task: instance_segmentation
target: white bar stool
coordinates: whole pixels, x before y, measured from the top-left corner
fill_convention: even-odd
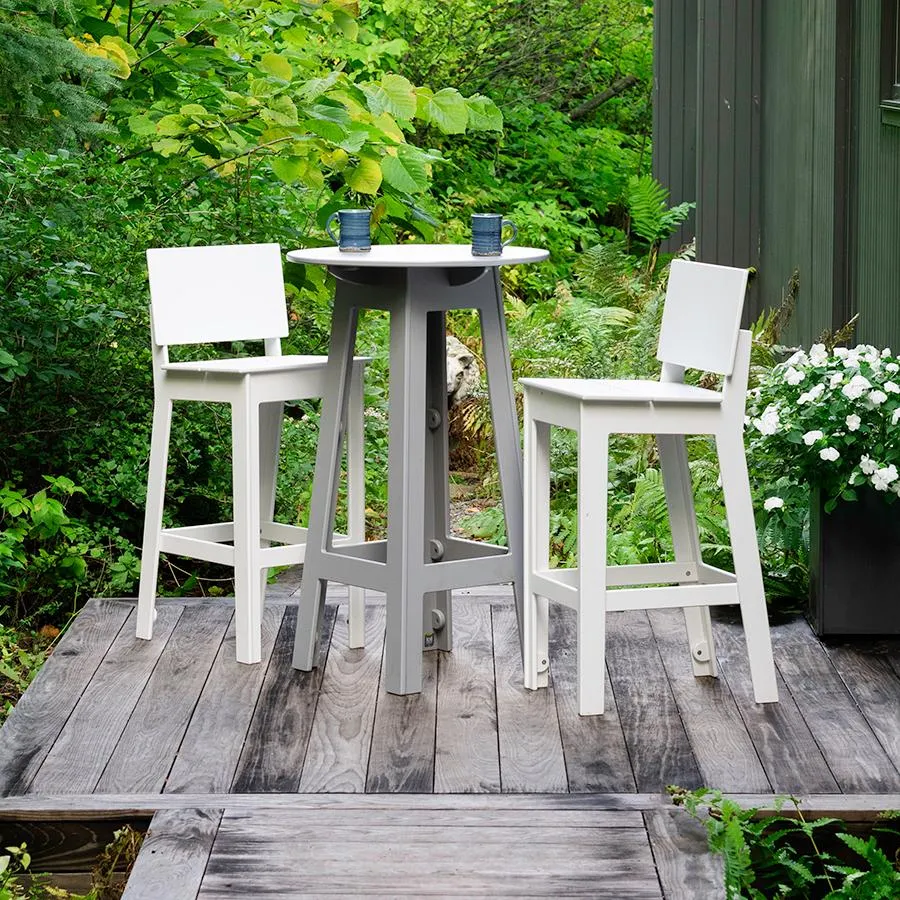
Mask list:
[[[138,638],[152,638],[159,554],[165,552],[232,566],[235,572],[236,658],[241,664],[261,661],[261,618],[268,567],[304,562],[307,529],[273,522],[276,483],[284,401],[323,397],[325,382],[325,356],[281,356],[280,338],[289,334],[280,249],[276,244],[148,249],[147,253],[150,286],[154,406],[136,633]],[[162,525],[172,409],[175,400],[230,403],[232,412],[233,488],[234,521],[163,529]],[[337,542],[364,540],[363,379],[365,358],[354,358],[348,426],[341,429],[347,437],[348,501],[349,535],[336,537]],[[170,363],[167,346],[240,340],[264,340],[264,356]],[[364,590],[350,588],[350,646],[363,646]]]
[[[524,613],[524,683],[533,690],[549,684],[548,599],[575,609],[578,613],[577,652],[578,709],[581,716],[604,713],[606,615],[607,611],[684,607],[694,675],[717,675],[709,606],[740,603],[756,702],[777,702],[776,680],[743,439],[743,424],[752,335],[739,329],[747,281],[747,270],[676,260],[671,265],[657,357],[662,363],[661,381],[523,378],[525,418],[524,471],[525,560]],[[656,433],[675,553],[675,563],[607,567],[608,439],[611,433]],[[735,567],[735,575],[702,562],[685,442],[685,434],[712,434],[716,442]],[[578,568],[549,569],[549,448],[550,426],[568,428],[578,433]],[[686,366],[725,375],[722,393],[683,384]]]

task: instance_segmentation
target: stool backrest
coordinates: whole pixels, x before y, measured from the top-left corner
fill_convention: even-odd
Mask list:
[[[657,359],[667,364],[725,375],[732,374],[749,270],[674,259],[671,264],[657,355]]]
[[[151,318],[155,343],[161,346],[226,341],[280,338],[289,334],[280,246],[269,244],[164,248],[147,250],[147,256],[151,301]]]

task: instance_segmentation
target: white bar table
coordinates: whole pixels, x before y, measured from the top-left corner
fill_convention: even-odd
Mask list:
[[[385,687],[389,693],[405,694],[421,692],[423,646],[452,650],[452,589],[513,582],[521,641],[523,560],[522,461],[498,266],[539,262],[550,255],[543,249],[509,246],[498,257],[473,257],[469,245],[374,245],[369,252],[346,252],[334,247],[290,251],[289,262],[327,266],[337,281],[293,662],[295,669],[310,670],[313,666],[328,580],[386,593]],[[445,318],[447,310],[466,308],[479,311],[508,543],[508,548],[451,537],[449,523]],[[334,546],[332,538],[343,436],[340,423],[346,420],[359,309],[386,309],[390,314],[389,440],[387,540]],[[351,646],[362,646],[362,634],[351,635]]]

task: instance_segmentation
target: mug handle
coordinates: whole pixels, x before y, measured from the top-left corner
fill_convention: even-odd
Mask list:
[[[509,227],[513,230],[511,236],[506,240],[501,243],[501,248],[511,244],[516,238],[518,234],[518,227],[511,221],[507,220],[503,220],[501,224],[501,233],[504,227]]]
[[[336,210],[328,218],[325,225],[325,230],[328,235],[336,245],[339,245],[339,239],[331,229],[331,224],[339,218],[339,214]]]

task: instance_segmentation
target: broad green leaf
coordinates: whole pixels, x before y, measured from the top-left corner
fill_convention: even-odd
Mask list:
[[[156,128],[156,123],[151,120],[147,115],[132,116],[128,120],[128,126],[130,131],[134,134],[140,136],[145,136],[157,133]]]
[[[311,101],[317,98],[326,92],[334,85],[338,78],[340,73],[337,71],[332,71],[328,76],[321,78],[314,78],[307,81],[302,85],[299,91],[300,98],[307,101]]]
[[[291,64],[282,56],[276,53],[271,52],[264,55],[261,59],[259,64],[259,68],[267,73],[284,81],[290,81],[293,75],[293,70]]]
[[[339,105],[333,104],[320,103],[311,105],[306,111],[311,117],[337,123],[343,125],[350,125],[350,117],[344,107]]]
[[[152,143],[153,149],[163,157],[169,157],[181,152],[183,145],[182,141],[172,138],[167,137]]]
[[[452,88],[444,88],[433,94],[429,89],[420,87],[417,91],[418,105],[418,114],[428,122],[435,125],[443,132],[447,134],[457,134],[464,133],[468,124],[469,116],[468,108],[464,99],[458,91]]]
[[[416,113],[416,97],[414,85],[402,76],[389,73],[384,75],[379,84],[362,85],[362,88],[366,95],[369,109],[376,117],[385,111],[404,120],[410,120]]]
[[[340,142],[340,147],[349,153],[354,154],[358,152],[366,143],[369,139],[369,128],[356,124],[352,124],[349,129],[347,135]]]
[[[261,116],[266,122],[282,125],[295,125],[298,120],[298,115],[296,107],[290,97],[283,94],[276,98],[268,104],[265,109],[261,111]]]
[[[503,131],[503,117],[501,112],[492,100],[480,94],[476,94],[465,100],[468,111],[468,127],[475,131]]]
[[[208,116],[208,112],[202,105],[194,103],[186,104],[179,109],[181,116],[200,117],[204,117]]]
[[[308,161],[304,158],[292,157],[275,157],[270,160],[270,166],[278,178],[286,183],[291,184],[301,179],[308,165]]]
[[[344,37],[351,41],[355,41],[359,34],[359,26],[354,17],[350,15],[342,9],[336,9],[333,13],[334,22],[337,28],[340,30]]]
[[[368,157],[362,157],[357,165],[346,178],[347,183],[351,188],[359,193],[368,194],[376,194],[382,182],[382,171],[378,161]]]
[[[309,120],[304,124],[311,132],[334,144],[339,144],[344,140],[347,135],[347,130],[342,126],[334,122],[326,120],[315,120]]]
[[[132,45],[118,35],[104,35],[100,41],[101,46],[111,50],[114,48],[121,52],[129,66],[133,65],[138,61],[139,57],[138,53]]]
[[[217,160],[221,158],[221,153],[217,145],[203,135],[195,135],[191,140],[192,145],[196,151],[209,157],[212,159]]]
[[[428,186],[428,173],[426,165],[423,161],[411,153],[400,153],[396,156],[387,154],[382,158],[381,165],[383,176],[386,183],[400,192],[408,194],[424,192]]]
[[[163,136],[170,136],[184,133],[187,123],[182,115],[171,114],[163,117],[156,123],[156,133]]]
[[[291,25],[294,21],[297,14],[289,11],[279,11],[269,16],[269,20],[274,24],[280,27],[286,27]]]
[[[332,151],[323,153],[321,159],[323,165],[335,171],[343,171],[346,167],[349,161],[349,155],[343,150],[339,148]]]
[[[403,132],[389,113],[383,112],[375,118],[374,125],[388,137],[399,143],[404,143],[405,139]]]

